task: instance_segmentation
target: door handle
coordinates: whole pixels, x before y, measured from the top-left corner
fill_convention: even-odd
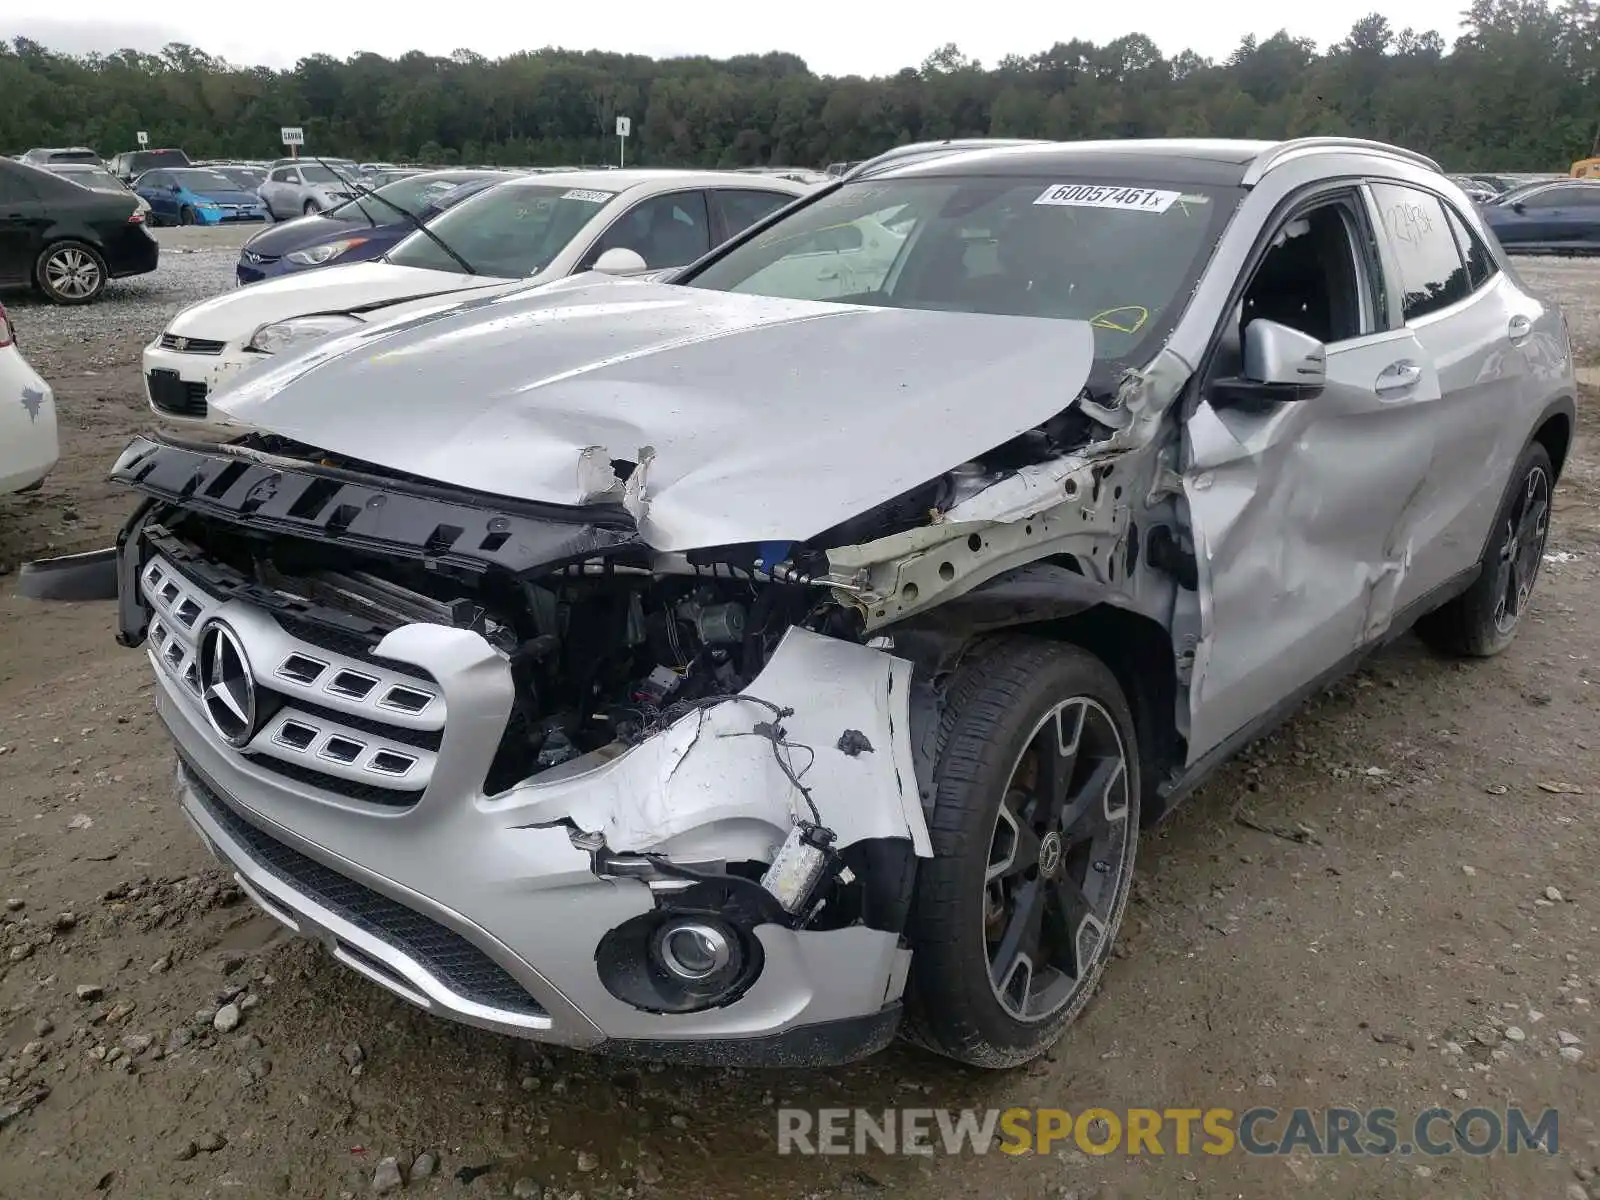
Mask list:
[[[1511,317],[1508,323],[1507,336],[1512,345],[1519,345],[1531,336],[1533,325],[1531,319],[1524,315],[1517,314]]]
[[[1412,389],[1422,379],[1423,371],[1420,365],[1410,360],[1402,360],[1390,365],[1380,372],[1374,384],[1374,391],[1380,396],[1396,395]]]

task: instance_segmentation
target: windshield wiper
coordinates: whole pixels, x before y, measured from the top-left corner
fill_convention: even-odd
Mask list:
[[[476,276],[480,273],[461,255],[451,247],[414,213],[372,189],[360,184],[346,182],[340,177],[342,182],[353,189],[359,196],[368,197],[381,203],[397,212],[418,231],[428,238],[463,269],[465,273]],[[370,212],[367,217],[372,220]],[[374,228],[377,222],[373,221]]]

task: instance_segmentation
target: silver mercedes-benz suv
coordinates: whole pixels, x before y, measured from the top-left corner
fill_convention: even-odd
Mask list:
[[[246,374],[213,399],[246,433],[222,445],[139,437],[114,470],[145,497],[120,539],[120,641],[147,649],[175,746],[182,810],[261,907],[377,983],[439,1015],[551,1043],[712,1062],[820,1063],[865,1056],[900,1032],[969,1064],[1013,1066],[1050,1047],[1094,992],[1125,908],[1139,833],[1223,759],[1375,646],[1411,627],[1440,652],[1482,657],[1506,647],[1527,611],[1574,417],[1572,360],[1561,314],[1525,289],[1464,195],[1426,158],[1378,143],[1314,139],[1043,144],[944,154],[825,187],[662,283],[579,276],[331,336]]]

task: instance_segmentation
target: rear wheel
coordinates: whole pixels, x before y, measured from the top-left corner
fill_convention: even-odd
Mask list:
[[[56,304],[71,305],[87,304],[97,298],[104,289],[107,277],[104,261],[93,247],[81,241],[61,241],[46,247],[36,260],[35,281],[46,297]]]
[[[1530,443],[1519,459],[1482,562],[1480,575],[1470,589],[1417,621],[1415,632],[1429,646],[1444,653],[1467,657],[1488,657],[1499,653],[1511,644],[1529,606],[1546,545],[1555,475],[1548,452],[1538,443]]]
[[[1101,661],[1078,647],[1020,638],[995,643],[962,669],[951,691],[935,775],[935,807],[929,822],[934,858],[920,866],[910,925],[913,957],[907,991],[906,1035],[934,1051],[973,1065],[1001,1069],[1029,1061],[1048,1049],[1089,1001],[1100,978],[1130,893],[1139,819],[1139,760],[1132,716],[1116,679]]]

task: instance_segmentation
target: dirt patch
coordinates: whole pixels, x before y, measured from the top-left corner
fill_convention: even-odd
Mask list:
[[[1232,765],[1146,840],[1124,942],[1095,1003],[1049,1059],[1012,1075],[973,1075],[901,1047],[859,1067],[820,1072],[663,1070],[543,1048],[434,1021],[276,931],[211,864],[171,801],[171,751],[153,715],[146,660],[113,645],[109,605],[37,605],[0,595],[0,902],[0,983],[0,1193],[9,1198],[369,1195],[381,1159],[436,1155],[437,1172],[406,1184],[408,1193],[507,1196],[524,1177],[558,1195],[795,1198],[800,1196],[1279,1197],[1294,1189],[1319,1197],[1564,1196],[1600,1164],[1600,1021],[1600,875],[1600,632],[1593,601],[1600,578],[1600,449],[1582,437],[1564,479],[1532,621],[1506,656],[1480,665],[1445,662],[1402,640]],[[778,1157],[774,1109],[860,1106],[1273,1107],[1500,1107],[1559,1108],[1562,1154],[1361,1160],[1090,1156],[1065,1148],[1048,1158]],[[0,503],[0,561],[104,545],[129,505],[103,479],[111,458],[145,421],[135,362],[149,330],[131,331],[109,349],[113,367],[74,367],[69,345],[51,351],[65,439],[63,464],[39,495]],[[1585,263],[1552,267],[1578,339],[1600,357],[1600,271]],[[1600,391],[1584,390],[1582,421],[1600,420]]]

